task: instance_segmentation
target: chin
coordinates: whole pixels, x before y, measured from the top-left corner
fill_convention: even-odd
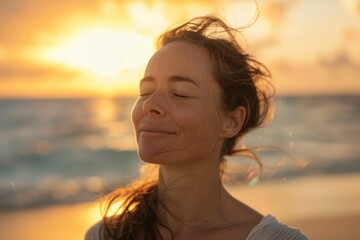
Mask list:
[[[179,153],[176,153],[176,151],[158,152],[149,154],[149,151],[148,153],[140,151],[138,151],[138,156],[143,162],[153,164],[158,164],[162,165],[178,163],[188,161],[184,159],[188,159],[190,158],[182,157],[181,157]]]
[[[139,159],[146,163],[157,164],[162,164],[166,163],[170,158],[171,160],[171,156],[169,156],[170,154],[166,157],[167,156],[159,156],[165,154],[149,153],[145,153],[141,151],[138,151],[138,155]]]

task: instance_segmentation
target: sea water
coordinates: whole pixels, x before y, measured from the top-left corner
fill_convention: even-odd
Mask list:
[[[130,118],[132,106],[136,98],[121,98],[117,99],[44,99],[34,100],[22,99],[0,100],[0,209],[7,209],[94,200],[100,195],[114,188],[126,185],[137,177],[141,163],[137,158],[134,134]],[[337,174],[360,173],[360,96],[293,96],[275,98],[275,113],[273,121],[266,126],[250,133],[244,137],[238,147],[252,148],[265,166],[263,175],[266,180],[291,178],[319,174]],[[231,157],[228,169],[232,174],[247,175],[250,182],[254,161]],[[238,165],[246,166],[244,172],[236,172],[232,166],[239,159]]]

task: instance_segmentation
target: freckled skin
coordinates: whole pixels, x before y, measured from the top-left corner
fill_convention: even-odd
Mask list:
[[[196,45],[179,41],[167,45],[160,49],[150,60],[145,71],[144,78],[152,78],[140,85],[140,95],[135,104],[132,113],[132,118],[135,129],[139,156],[143,161],[162,164],[172,163],[182,161],[193,161],[219,157],[224,138],[222,132],[222,125],[223,113],[219,110],[221,91],[212,74],[208,53]],[[141,127],[149,125],[167,129],[173,132],[172,134],[150,138],[143,137],[139,131]],[[192,79],[196,83],[169,80],[175,75]]]

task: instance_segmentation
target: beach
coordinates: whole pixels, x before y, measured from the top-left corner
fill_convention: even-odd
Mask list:
[[[228,190],[238,198],[264,214],[271,214],[287,224],[300,229],[311,239],[324,240],[340,239],[344,240],[351,239],[360,239],[360,199],[360,173],[351,175],[326,175],[295,178],[263,182],[254,187],[234,185],[228,186]],[[89,227],[100,219],[99,206],[97,202],[90,202],[81,204],[59,205],[31,209],[0,212],[0,240],[43,240],[47,239],[58,240],[63,239],[72,240],[83,239],[86,231]]]

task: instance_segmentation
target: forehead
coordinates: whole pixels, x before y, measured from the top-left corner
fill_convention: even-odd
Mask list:
[[[177,41],[168,44],[164,46],[155,53],[150,60],[145,71],[145,75],[150,75],[156,77],[166,77],[166,75],[183,75],[191,78],[197,81],[203,81],[213,79],[213,77],[210,58],[207,50],[197,45],[188,42],[182,41]]]

